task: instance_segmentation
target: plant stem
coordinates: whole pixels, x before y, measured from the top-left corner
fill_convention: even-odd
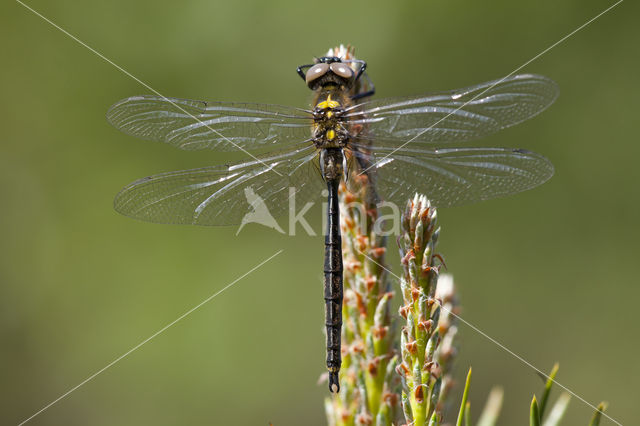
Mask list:
[[[425,197],[417,194],[408,204],[402,219],[402,233],[398,239],[403,270],[401,285],[404,304],[400,309],[400,313],[407,323],[402,329],[401,340],[402,363],[396,368],[402,379],[402,402],[406,422],[416,426],[432,423],[438,424],[442,414],[442,391],[449,388],[451,382],[448,375],[454,353],[453,340],[456,331],[449,314],[454,308],[453,284],[450,279],[446,293],[446,308],[441,296],[436,293],[442,258],[435,250],[439,233],[436,210]],[[441,342],[446,340],[446,345],[441,346]]]
[[[392,425],[398,417],[399,400],[397,391],[399,381],[395,374],[395,366],[397,362],[391,312],[392,291],[386,275],[384,260],[386,238],[376,233],[374,224],[378,217],[377,206],[365,195],[366,185],[362,185],[363,190],[355,194],[348,192],[343,183],[340,188],[341,230],[343,237],[344,283],[342,350],[343,363],[340,375],[341,392],[324,403],[331,425],[371,424]]]

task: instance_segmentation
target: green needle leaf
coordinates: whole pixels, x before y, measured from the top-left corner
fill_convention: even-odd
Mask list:
[[[551,389],[559,368],[559,363],[555,363],[546,381],[545,387],[543,393],[539,406],[540,418],[542,421],[547,404]]]
[[[465,407],[467,402],[472,370],[470,366],[467,376],[464,390],[459,412],[458,418],[455,426],[463,426],[463,420],[465,416]]]
[[[497,421],[502,407],[504,392],[501,387],[493,387],[488,397],[484,408],[479,420],[478,421],[477,426],[496,426]]]
[[[465,426],[471,426],[470,404],[468,401],[465,406],[465,410],[464,419]]]
[[[599,426],[600,421],[602,414],[606,408],[607,407],[607,403],[605,402],[601,402],[598,406],[596,411],[593,416],[590,423],[589,422],[589,426]]]
[[[530,426],[540,426],[540,415],[538,403],[536,398],[535,395],[534,396],[531,403],[530,414]]]
[[[428,426],[438,426],[440,425],[440,421],[439,416],[437,412],[433,412],[433,413],[429,422]]]
[[[567,409],[569,403],[572,397],[567,393],[563,392],[559,397],[551,409],[548,415],[544,421],[543,426],[559,426],[562,419]]]

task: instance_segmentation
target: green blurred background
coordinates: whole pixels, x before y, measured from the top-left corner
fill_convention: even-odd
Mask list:
[[[0,29],[2,49],[0,123],[0,424],[17,424],[281,248],[282,254],[31,421],[40,425],[267,425],[323,425],[326,386],[315,384],[324,369],[322,282],[322,236],[286,236],[252,223],[235,236],[236,228],[206,228],[154,225],[124,218],[112,210],[113,195],[129,181],[153,173],[201,166],[243,157],[184,151],[127,137],[105,121],[107,107],[121,98],[150,91],[15,2],[0,5]],[[610,401],[609,414],[624,424],[638,424],[638,266],[640,227],[640,147],[637,136],[639,44],[637,3],[628,0],[522,70],[546,75],[558,82],[562,93],[556,104],[540,116],[482,143],[527,148],[547,155],[557,167],[554,178],[540,188],[505,199],[440,211],[441,250],[460,289],[464,318],[544,370],[560,361],[560,381],[590,402]],[[28,4],[165,95],[208,100],[265,102],[306,107],[311,96],[294,69],[337,43],[355,44],[358,56],[366,60],[380,97],[415,94],[467,86],[507,74],[612,4],[602,1],[479,2],[475,1],[359,2],[238,1],[234,2],[81,1],[52,2],[32,0]],[[457,374],[461,381],[468,366],[473,365],[472,409],[477,416],[492,385],[504,385],[506,396],[501,425],[525,425],[531,396],[543,383],[532,370],[463,324]],[[573,397],[565,425],[586,424],[593,411]],[[320,202],[307,217],[316,228],[321,224]],[[389,264],[398,272],[397,248],[391,243]]]

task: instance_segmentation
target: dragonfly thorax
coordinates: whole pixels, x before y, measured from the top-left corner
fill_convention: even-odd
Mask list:
[[[350,135],[344,125],[344,98],[342,102],[335,99],[340,99],[340,96],[333,96],[330,92],[324,96],[320,95],[313,111],[313,122],[312,138],[316,147],[320,149],[329,148],[341,148],[345,146]]]

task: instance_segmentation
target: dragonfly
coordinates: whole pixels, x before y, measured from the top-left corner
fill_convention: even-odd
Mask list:
[[[107,113],[108,121],[123,132],[139,138],[166,143],[182,150],[197,151],[242,151],[250,157],[243,162],[158,174],[140,179],[124,187],[116,196],[114,206],[119,213],[140,220],[164,224],[228,225],[239,224],[250,208],[243,193],[248,189],[268,206],[269,212],[275,217],[286,213],[292,196],[303,202],[318,199],[323,190],[327,191],[327,225],[324,255],[324,286],[327,365],[330,392],[339,392],[340,386],[343,271],[338,199],[338,189],[342,180],[354,191],[365,182],[374,201],[387,201],[402,205],[416,192],[425,193],[437,207],[455,206],[518,193],[542,184],[552,176],[554,169],[550,161],[541,155],[524,149],[482,146],[477,140],[535,116],[552,104],[558,95],[558,87],[550,78],[533,74],[515,75],[452,91],[371,101],[375,88],[368,75],[366,62],[355,58],[351,51],[336,51],[295,69],[313,94],[311,109],[265,104],[200,101],[149,95],[126,98],[113,105]]]

